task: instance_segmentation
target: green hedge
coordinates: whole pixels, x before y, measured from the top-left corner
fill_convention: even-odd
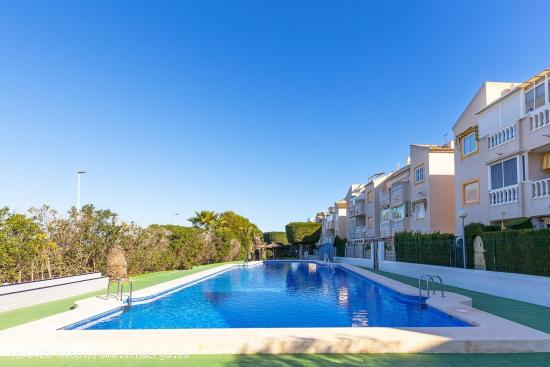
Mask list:
[[[485,252],[485,260],[486,270],[536,275],[550,276],[550,229],[544,229],[537,230],[529,229],[521,229],[519,230],[507,230],[496,232],[485,232],[481,234],[483,245]],[[472,256],[467,265],[473,267],[473,249]]]
[[[270,232],[264,232],[263,236],[264,242],[265,242],[269,244],[274,243],[278,244],[285,245],[289,243],[286,232],[283,232],[274,231]]]
[[[314,222],[292,222],[287,224],[285,228],[288,240],[292,244],[313,245],[319,241],[321,233],[321,224]]]
[[[336,256],[343,257],[345,256],[345,248],[347,243],[347,239],[345,238],[341,238],[337,235],[334,240],[334,246],[336,249]]]
[[[436,232],[429,234],[425,234],[409,232],[399,232],[394,237],[394,244],[396,256],[396,261],[434,265],[446,266],[450,266],[451,262],[451,253],[454,234]]]

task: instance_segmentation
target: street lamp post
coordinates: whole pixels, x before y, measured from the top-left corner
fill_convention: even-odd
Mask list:
[[[465,209],[461,208],[457,213],[458,217],[460,217],[462,221],[462,237],[463,243],[462,242],[463,261],[463,267],[466,268],[466,252],[465,245],[466,247],[465,234],[465,227],[464,222],[465,224],[465,219],[468,215]]]
[[[174,213],[174,225],[178,224],[177,223],[177,218],[179,215],[179,213]]]
[[[77,171],[77,210],[80,211],[80,189],[81,175],[86,173],[86,171]]]

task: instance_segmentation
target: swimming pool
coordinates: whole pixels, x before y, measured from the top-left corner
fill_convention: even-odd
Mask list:
[[[68,327],[88,330],[109,329],[177,329],[200,328],[271,328],[294,327],[462,327],[470,325],[463,321],[430,307],[420,308],[418,297],[403,295],[348,270],[335,266],[335,273],[327,266],[311,262],[285,262],[269,261],[260,265],[248,268],[236,267],[218,274],[147,303],[136,304],[126,310]]]

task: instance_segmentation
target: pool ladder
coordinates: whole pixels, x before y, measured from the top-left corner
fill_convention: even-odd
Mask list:
[[[425,274],[418,278],[419,300],[419,302],[422,307],[426,307],[426,305],[423,301],[423,295],[422,282],[425,281],[426,287],[426,298],[430,298],[430,283],[433,284],[439,283],[440,287],[441,297],[444,297],[444,285],[441,277],[437,275]],[[435,286],[431,289],[434,296],[436,293]]]
[[[113,280],[109,279],[106,296],[105,297],[106,300],[112,298],[114,298],[120,301],[123,301],[123,298],[126,297],[127,307],[130,307],[132,303],[133,285],[132,281],[128,280],[124,281],[125,280],[117,279]],[[116,283],[117,285],[116,289],[116,293],[111,294],[110,287],[111,283]],[[124,292],[124,282],[129,283],[129,291],[125,296]]]
[[[330,259],[328,255],[328,254],[325,253],[324,257],[324,261],[328,266],[331,271],[331,274],[334,274],[335,272],[335,270],[331,262],[330,263]]]

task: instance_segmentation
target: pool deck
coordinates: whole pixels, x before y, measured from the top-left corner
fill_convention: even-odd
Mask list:
[[[235,329],[181,329],[147,330],[63,330],[59,329],[102,313],[118,309],[122,306],[121,301],[90,298],[79,302],[74,310],[11,328],[0,332],[0,355],[6,356],[37,355],[158,355],[205,354],[243,354],[264,353],[268,354],[303,353],[474,353],[550,352],[550,335],[471,307],[471,298],[447,292],[444,297],[433,295],[426,302],[431,306],[470,323],[476,327],[438,327],[392,328],[375,327],[359,328],[273,328]],[[239,265],[227,264],[134,292],[133,298],[148,298],[195,282]],[[418,296],[418,289],[372,272],[347,264],[338,265],[406,295]],[[254,266],[262,262],[251,262],[248,266]]]

